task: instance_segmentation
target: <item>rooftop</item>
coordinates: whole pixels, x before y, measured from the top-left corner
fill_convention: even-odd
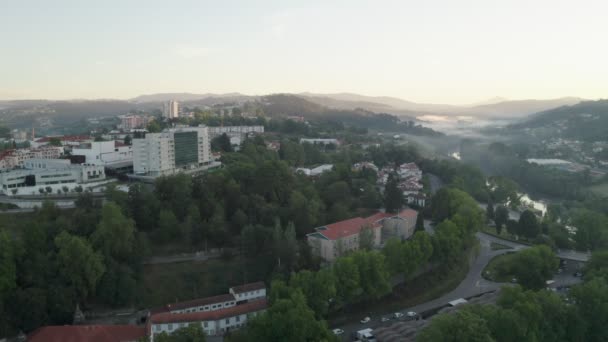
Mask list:
[[[67,325],[63,326],[48,326],[42,327],[36,330],[29,335],[27,340],[31,342],[119,342],[136,341],[146,336],[146,332],[145,327],[141,327],[133,325],[82,325],[74,326]]]
[[[244,284],[245,285],[236,286],[231,288],[234,293],[240,293],[253,291],[263,289],[267,288],[266,287],[263,281],[259,281],[259,282]]]
[[[211,304],[221,303],[235,300],[234,296],[230,294],[224,294],[216,296],[196,299],[188,301],[180,302],[176,303],[168,304],[164,307],[162,309],[158,309],[157,312],[163,312],[177,310],[208,305]]]
[[[307,235],[310,236],[323,237],[330,240],[334,240],[359,233],[361,231],[362,227],[368,224],[375,228],[380,227],[379,222],[380,221],[387,218],[398,217],[411,219],[415,219],[418,213],[414,210],[407,208],[396,214],[392,213],[378,212],[366,218],[357,217],[315,228],[316,232]]]
[[[262,299],[256,300],[246,303],[223,309],[213,311],[209,311],[186,313],[169,313],[169,312],[154,314],[150,317],[150,322],[153,324],[164,323],[187,322],[210,321],[226,318],[263,310],[267,308],[267,302],[266,297]]]

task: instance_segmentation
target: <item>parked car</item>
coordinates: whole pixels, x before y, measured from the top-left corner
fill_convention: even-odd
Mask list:
[[[394,315],[395,318],[400,318],[404,316],[403,313],[399,312],[395,312]]]
[[[388,317],[382,317],[381,320],[381,322],[386,322],[390,320],[390,318]]]
[[[337,328],[335,329],[333,329],[332,332],[336,335],[340,335],[344,333],[344,330]]]
[[[407,316],[410,317],[416,317],[419,315],[415,312],[411,311],[409,312],[407,312]]]
[[[576,277],[582,277],[582,272],[578,271],[573,274],[575,278]]]
[[[363,324],[367,323],[371,320],[370,317],[364,317],[360,322]]]

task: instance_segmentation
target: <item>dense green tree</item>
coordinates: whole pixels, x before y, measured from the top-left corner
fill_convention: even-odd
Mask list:
[[[574,238],[577,248],[583,250],[593,250],[608,247],[608,216],[586,209],[577,209],[572,214],[572,226],[577,228]]]
[[[206,336],[200,324],[191,323],[185,327],[177,329],[170,334],[168,334],[165,332],[159,334],[154,337],[154,340],[160,342],[206,342]]]
[[[353,261],[357,266],[359,277],[360,285],[364,299],[371,300],[380,298],[391,291],[390,274],[386,266],[384,256],[376,251],[358,251],[352,254]]]
[[[179,223],[173,212],[169,210],[165,209],[161,209],[159,216],[158,231],[156,235],[158,241],[163,242],[167,242],[172,240],[176,238],[179,232]]]
[[[276,300],[272,306],[264,313],[252,319],[249,323],[242,340],[245,341],[256,341],[279,342],[285,341],[304,342],[320,341],[321,342],[337,341],[337,338],[328,329],[324,321],[319,321],[315,319],[315,314],[306,304],[306,300],[301,291],[297,290],[292,292],[289,298],[281,299]]]
[[[518,235],[520,232],[519,224],[518,221],[512,219],[508,219],[506,222],[506,229],[509,234],[514,235]]]
[[[529,248],[523,250],[514,255],[512,259],[512,271],[518,281],[524,288],[537,290],[545,287],[546,280],[551,279],[558,266],[558,262],[553,251],[548,247],[544,245],[540,245]]]
[[[336,281],[336,292],[338,300],[343,304],[348,303],[352,303],[359,294],[360,288],[360,276],[358,270],[357,265],[352,257],[342,257],[337,259],[333,266],[333,271]]]
[[[306,301],[308,305],[315,313],[318,319],[327,315],[329,308],[330,300],[336,299],[336,280],[330,269],[325,269],[317,272],[312,272],[307,270],[301,271],[292,275],[289,283],[292,288],[300,289],[306,298]]]
[[[527,237],[531,239],[537,237],[540,233],[540,225],[537,219],[535,214],[529,210],[525,210],[521,215],[519,221],[519,235]]]
[[[494,220],[494,207],[492,202],[491,201],[487,203],[486,210],[486,216],[487,220],[491,220],[490,221]]]
[[[586,282],[582,285],[576,286],[571,290],[571,296],[575,299],[578,310],[583,320],[582,324],[586,325],[586,336],[585,341],[595,342],[604,341],[608,340],[608,332],[605,328],[608,323],[608,284],[606,279],[596,277],[591,280]]]
[[[474,314],[467,310],[461,310],[451,314],[444,314],[434,318],[431,324],[420,332],[416,341],[425,342],[458,342],[462,341],[479,342],[490,342],[495,341],[488,328],[484,319]]]
[[[16,287],[16,259],[14,243],[5,231],[0,231],[0,307],[2,302]]]
[[[392,174],[390,174],[385,187],[384,194],[384,203],[386,212],[392,213],[396,213],[402,208],[405,203],[403,192],[397,187],[398,181],[396,177]]]
[[[374,232],[370,224],[365,224],[361,229],[361,230],[359,234],[359,249],[366,250],[371,250],[374,246],[375,237]]]
[[[509,204],[510,206],[514,207],[520,204],[520,196],[518,193],[518,186],[515,182],[510,179],[500,176],[493,176],[488,179],[489,186],[491,190],[491,196],[493,200],[497,203]]]
[[[132,255],[135,239],[135,230],[133,221],[123,215],[120,208],[112,202],[108,202],[103,206],[102,211],[101,220],[91,238],[91,242],[95,249],[99,251],[107,258],[113,258],[118,261],[126,261]]]
[[[133,219],[134,220],[138,230],[143,231],[153,231],[157,226],[158,216],[159,218],[160,205],[156,197],[148,188],[148,187],[141,183],[137,183],[130,185],[127,200],[130,214]]]
[[[459,229],[454,223],[449,220],[445,220],[435,228],[435,235],[433,241],[433,245],[434,257],[439,261],[443,263],[452,263],[454,262],[462,247],[462,241],[459,236],[460,236]]]
[[[425,231],[424,222],[424,218],[422,212],[419,212],[416,219],[415,228],[415,232],[423,232]]]
[[[322,204],[318,198],[308,198],[298,191],[293,191],[289,198],[289,216],[295,225],[298,235],[302,236],[316,226],[318,222],[317,219],[322,209]]]
[[[232,145],[230,139],[226,133],[224,133],[220,135],[211,140],[211,148],[215,151],[228,152],[232,152],[233,150]]]
[[[71,235],[64,231],[59,234],[55,239],[55,244],[57,248],[57,254],[56,259],[59,275],[68,285],[72,286],[82,300],[86,299],[88,295],[94,291],[101,277],[105,271],[105,267],[103,262],[103,258],[100,254],[96,253],[90,245],[85,239]]]
[[[504,206],[500,205],[495,208],[494,215],[493,214],[495,224],[497,232],[499,235],[502,229],[502,228],[507,222],[509,218],[509,213],[508,209]]]

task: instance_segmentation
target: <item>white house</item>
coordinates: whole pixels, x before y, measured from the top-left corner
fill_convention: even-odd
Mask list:
[[[193,324],[200,324],[207,335],[221,335],[227,332],[243,327],[249,318],[262,312],[267,308],[266,293],[266,285],[262,282],[256,282],[230,288],[228,294],[182,302],[169,304],[159,309],[152,310],[148,326],[150,339],[152,342],[155,335],[164,332],[171,333],[178,329]]]
[[[172,313],[168,312],[151,315],[149,322],[149,331],[150,341],[153,342],[155,335],[165,332],[170,334],[176,330],[194,324],[200,325],[208,336],[221,335],[227,332],[239,329],[247,324],[247,320],[265,311],[268,305],[266,298],[262,298],[239,305],[212,311],[193,312],[185,313]]]

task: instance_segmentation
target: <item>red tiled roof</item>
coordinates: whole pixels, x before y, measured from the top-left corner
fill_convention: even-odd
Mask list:
[[[171,304],[167,304],[165,307],[166,311],[179,310],[194,307],[204,306],[206,305],[226,302],[236,300],[232,294],[224,294],[216,296],[197,299],[181,302]]]
[[[62,141],[80,141],[89,140],[93,139],[89,136],[83,135],[75,135],[71,136],[56,136],[44,137],[34,140],[38,143],[41,143],[48,142],[53,138],[57,138],[61,140]]]
[[[408,208],[403,210],[399,213],[400,218],[401,217],[403,217],[413,219],[417,218],[418,212],[412,209]]]
[[[265,297],[264,299],[254,300],[246,303],[223,309],[212,311],[185,313],[163,313],[155,314],[150,317],[150,322],[153,324],[164,323],[187,322],[194,322],[218,320],[225,318],[258,311],[265,309],[267,306],[267,301]]]
[[[343,237],[348,236],[359,233],[361,229],[368,221],[360,217],[354,218],[326,225],[320,228],[317,228],[317,232],[320,233],[327,238],[331,240],[335,240]]]
[[[141,327],[133,325],[85,325],[71,326],[68,325],[64,326],[47,326],[37,329],[28,336],[27,341],[32,342],[119,342],[136,341],[146,335],[145,327]]]
[[[382,226],[378,223],[383,219],[395,217],[416,218],[417,216],[417,212],[408,208],[403,210],[398,214],[378,212],[366,218],[357,217],[342,221],[316,228],[316,232],[311,234],[321,234],[328,239],[333,240],[359,233],[365,224],[370,224],[374,228],[378,228]]]
[[[234,293],[240,293],[252,291],[256,290],[265,289],[266,287],[264,283],[265,282],[260,281],[258,282],[245,284],[243,285],[232,287],[232,289]]]

